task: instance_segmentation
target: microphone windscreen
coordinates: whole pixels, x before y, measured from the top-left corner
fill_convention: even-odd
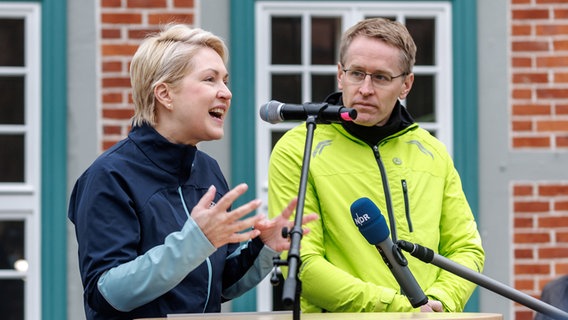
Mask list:
[[[363,197],[352,203],[350,209],[353,220],[361,233],[371,245],[376,245],[382,242],[388,238],[390,234],[386,221],[380,210],[369,198]]]
[[[282,103],[274,100],[272,100],[262,105],[259,111],[259,115],[262,120],[273,124],[277,123],[282,121],[280,113],[280,105],[282,105]]]

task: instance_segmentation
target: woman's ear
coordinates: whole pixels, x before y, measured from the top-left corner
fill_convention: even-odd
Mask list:
[[[166,84],[164,83],[160,83],[154,87],[154,95],[156,99],[160,104],[169,109],[171,109],[172,101],[172,99],[170,93],[171,88]]]

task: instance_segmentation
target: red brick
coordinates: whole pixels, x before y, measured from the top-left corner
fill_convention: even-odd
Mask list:
[[[513,188],[513,195],[516,196],[529,196],[533,194],[533,186],[531,185],[515,185]]]
[[[534,259],[533,249],[515,249],[514,251],[514,255],[515,259]]]
[[[141,14],[131,13],[105,13],[101,14],[101,19],[102,23],[115,24],[139,24],[142,22],[142,18]]]
[[[529,25],[513,25],[512,28],[512,36],[526,36],[531,35],[532,31],[532,27]]]
[[[101,31],[101,35],[102,39],[120,39],[121,37],[121,33],[120,29],[103,28]]]
[[[527,68],[532,67],[532,58],[526,57],[513,57],[512,60],[512,66],[518,68]]]
[[[557,109],[556,110],[555,114],[560,115],[568,115],[568,105],[557,105],[555,109]]]
[[[130,109],[111,109],[105,108],[102,113],[103,117],[103,118],[114,119],[130,119],[134,114],[134,110]]]
[[[568,232],[558,232],[557,230],[556,235],[556,241],[559,243],[568,243]]]
[[[520,280],[515,280],[515,284],[514,287],[518,290],[533,290],[535,285],[534,280],[530,279],[518,279]]]
[[[183,8],[193,8],[194,6],[194,0],[174,0],[174,7]]]
[[[568,257],[568,248],[552,247],[554,248],[539,248],[538,251],[539,258],[543,259],[547,259],[564,258]]]
[[[110,78],[103,78],[102,81],[102,87],[104,88],[108,88],[112,87],[116,88],[118,87],[129,88],[131,87],[131,83],[129,78],[127,77],[114,77]]]
[[[546,212],[550,210],[550,206],[548,201],[515,201],[514,204],[514,209],[513,209],[515,213],[526,212]]]
[[[553,50],[556,51],[567,51],[568,49],[568,41],[566,40],[559,40],[553,42]]]
[[[554,18],[557,19],[567,19],[568,17],[568,9],[562,8],[556,8],[553,10]]]
[[[568,201],[556,201],[554,204],[554,211],[568,211]]]
[[[513,76],[513,83],[529,84],[534,83],[547,83],[548,81],[548,74],[546,73],[514,73]]]
[[[516,132],[519,131],[532,131],[533,129],[533,122],[531,121],[522,121],[516,120],[512,122],[512,130]]]
[[[544,217],[539,217],[538,222],[538,226],[544,228],[560,228],[567,227],[568,225],[568,217],[563,217],[548,216]]]
[[[524,308],[524,310],[517,311],[517,309],[514,313],[514,319],[517,320],[533,320],[534,318],[534,313],[528,309],[526,308]]]
[[[568,90],[565,88],[559,89],[554,88],[552,89],[538,89],[536,90],[537,98],[540,99],[564,99],[568,98]]]
[[[517,137],[513,138],[513,147],[516,148],[524,148],[528,147],[537,148],[550,147],[550,138],[548,137]]]
[[[107,94],[103,94],[103,100],[102,98],[103,103],[119,103],[123,102],[122,99],[122,94],[120,93],[105,93]]]
[[[534,223],[532,218],[520,217],[515,217],[514,220],[514,227],[517,228],[532,228],[534,227]]]
[[[138,45],[116,44],[107,44],[101,46],[102,55],[105,56],[119,55],[120,56],[132,56],[136,51],[138,47]]]
[[[149,35],[150,34],[157,33],[159,30],[159,28],[154,28],[152,29],[134,29],[128,30],[128,38],[131,39],[143,39]]]
[[[554,55],[556,56],[538,57],[536,59],[536,66],[541,68],[564,67],[568,66],[568,56],[564,55]]]
[[[550,242],[550,235],[547,233],[542,232],[538,233],[536,232],[532,232],[534,233],[515,233],[514,236],[514,243],[521,244],[532,243],[536,244],[537,243],[546,243]]]
[[[568,25],[564,24],[552,24],[550,25],[537,25],[535,29],[536,33],[536,35],[541,36],[547,36],[564,35],[568,34]]]
[[[568,120],[564,121],[562,121],[558,120],[558,121],[551,120],[549,121],[537,121],[537,131],[542,132],[568,132]]]
[[[103,72],[117,72],[122,70],[122,62],[118,61],[108,61],[102,63],[102,68]]]
[[[538,194],[542,196],[548,197],[561,196],[568,196],[568,185],[556,184],[552,185],[542,185],[538,187]]]
[[[148,17],[148,23],[155,25],[159,25],[166,24],[172,22],[183,23],[188,24],[192,24],[194,20],[194,17],[192,13],[185,14],[161,13],[159,14],[150,14]]]
[[[566,72],[555,72],[553,77],[554,79],[553,83],[558,83],[563,84],[568,83],[568,73]]]
[[[557,136],[555,140],[555,143],[557,147],[563,147],[561,148],[568,147],[568,135],[563,135],[565,136]]]
[[[167,4],[166,0],[127,0],[127,8],[166,8]]]
[[[122,134],[122,127],[117,125],[104,125],[103,128],[103,134],[108,135],[118,135]]]
[[[101,0],[101,7],[106,8],[120,8],[121,6],[121,0]]]
[[[514,99],[532,99],[532,90],[530,89],[514,89],[512,94]]]
[[[515,52],[526,52],[543,51],[547,51],[549,50],[549,46],[548,42],[542,41],[513,41],[512,44],[512,51]]]
[[[512,19],[515,20],[527,20],[548,19],[549,17],[549,12],[548,10],[540,9],[521,9],[517,10],[512,10]]]
[[[550,105],[540,104],[531,104],[529,105],[513,105],[512,110],[512,114],[516,116],[537,115],[549,115],[551,114],[551,110]]]
[[[528,275],[534,275],[538,274],[539,275],[546,274],[550,273],[550,266],[547,264],[538,264],[534,263],[536,264],[515,264],[514,269],[514,273],[517,275],[527,274]]]
[[[556,263],[555,268],[556,274],[568,274],[568,264],[566,263]]]

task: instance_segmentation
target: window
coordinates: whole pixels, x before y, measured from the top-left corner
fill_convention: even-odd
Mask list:
[[[40,20],[39,5],[19,3],[0,3],[0,76],[0,212],[0,291],[3,297],[0,302],[3,319],[39,319],[40,305],[40,170],[40,75]]]
[[[451,5],[445,2],[383,2],[323,1],[256,1],[255,41],[256,45],[256,104],[258,108],[269,100],[277,100],[286,103],[301,104],[305,102],[321,102],[330,93],[337,90],[336,79],[339,43],[342,32],[363,18],[374,17],[383,17],[399,21],[407,26],[418,47],[416,62],[413,71],[415,75],[414,85],[407,99],[402,102],[420,125],[444,142],[451,155],[453,130],[452,123],[452,57],[451,34]],[[256,134],[256,174],[257,196],[267,202],[267,175],[270,152],[275,143],[285,132],[299,123],[285,122],[274,125],[264,122],[257,117]],[[259,311],[273,310],[272,291],[266,283],[267,288],[259,287],[257,302]]]

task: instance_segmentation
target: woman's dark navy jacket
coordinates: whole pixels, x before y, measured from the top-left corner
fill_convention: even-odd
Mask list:
[[[84,290],[85,311],[88,319],[128,319],[140,317],[161,317],[175,313],[219,312],[221,303],[245,292],[256,285],[270,270],[274,253],[257,238],[244,245],[228,245],[215,249],[190,217],[191,211],[212,184],[217,188],[215,203],[230,189],[216,161],[195,147],[170,143],[149,125],[134,126],[126,139],[118,143],[99,157],[78,179],[72,192],[69,208],[69,218],[75,225],[79,251],[79,264]]]

